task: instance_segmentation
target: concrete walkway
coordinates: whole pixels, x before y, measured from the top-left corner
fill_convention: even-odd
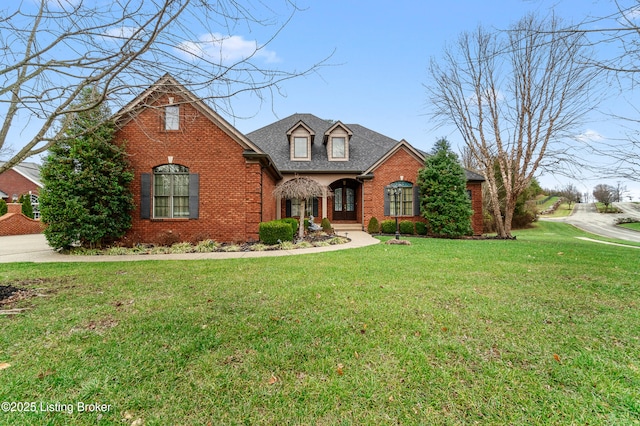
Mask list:
[[[240,258],[269,257],[299,255],[349,249],[363,247],[381,242],[364,231],[348,231],[346,236],[351,240],[349,243],[329,246],[304,249],[247,252],[201,253],[176,254],[144,255],[96,256],[80,256],[60,254],[50,248],[43,234],[0,237],[0,263],[25,262],[99,262],[122,261],[169,260],[231,259]],[[338,235],[345,236],[345,232],[339,232]]]

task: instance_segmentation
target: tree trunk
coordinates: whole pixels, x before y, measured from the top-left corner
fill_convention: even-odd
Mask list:
[[[302,199],[300,201],[300,215],[298,233],[298,237],[301,241],[304,237],[305,228],[304,230],[304,224],[306,205],[306,200]]]

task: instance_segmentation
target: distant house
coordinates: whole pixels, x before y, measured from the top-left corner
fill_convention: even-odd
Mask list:
[[[17,201],[21,195],[29,195],[34,209],[34,217],[39,219],[38,199],[39,191],[43,186],[40,179],[40,165],[32,162],[23,162],[0,174],[0,198],[9,203]]]
[[[308,176],[329,187],[332,193],[309,201],[307,213],[319,218],[327,217],[333,224],[347,223],[364,230],[372,217],[382,220],[398,217],[403,220],[421,221],[416,181],[418,171],[424,164],[425,154],[403,140],[397,141],[359,125],[321,119],[311,114],[296,114],[245,135],[240,132],[171,76],[167,74],[116,114],[116,141],[126,147],[135,176],[132,189],[136,206],[131,229],[124,238],[130,242],[188,241],[209,238],[224,242],[257,240],[259,223],[284,217],[300,216],[300,203],[296,200],[277,199],[272,192],[278,183],[300,176]],[[474,232],[480,234],[482,230],[481,176],[467,171],[467,188],[474,210],[472,221]],[[390,201],[386,189],[390,185],[402,187],[402,199],[397,204]]]

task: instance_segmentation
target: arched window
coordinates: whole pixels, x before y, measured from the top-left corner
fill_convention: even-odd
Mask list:
[[[185,166],[174,164],[167,164],[158,166],[153,169],[153,215],[156,218],[189,218],[189,169]]]
[[[395,181],[385,188],[384,199],[385,205],[384,212],[385,216],[415,216],[419,215],[419,201],[417,191],[418,187],[407,181]],[[400,190],[397,196],[393,195],[393,193],[388,190],[394,188],[399,188]]]

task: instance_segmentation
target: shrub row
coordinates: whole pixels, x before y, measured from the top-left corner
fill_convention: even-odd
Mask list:
[[[395,234],[396,230],[396,225],[395,220],[384,220],[379,223],[376,217],[372,217],[367,227],[367,231],[372,234],[378,233],[389,234]],[[427,225],[422,222],[415,222],[407,220],[399,221],[399,232],[402,234],[407,234],[411,235],[415,234],[422,235],[427,235]]]

